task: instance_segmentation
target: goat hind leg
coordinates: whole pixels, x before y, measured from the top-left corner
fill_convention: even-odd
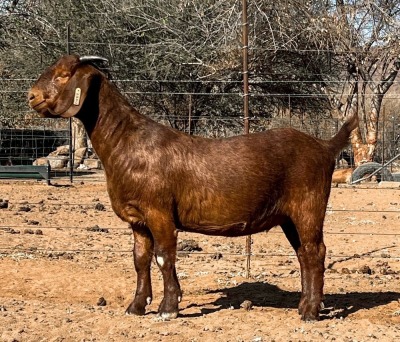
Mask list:
[[[297,256],[299,256],[298,254],[300,246],[301,246],[300,239],[298,234],[297,229],[293,222],[289,219],[284,223],[280,225],[286,237],[295,251]],[[304,291],[306,289],[305,272],[301,272],[301,276],[302,290],[301,297],[299,305],[299,314],[302,314],[303,306],[304,308],[304,303],[306,299],[306,295]],[[300,258],[299,261],[300,263]]]
[[[326,247],[322,239],[322,232],[321,236],[317,238],[309,240],[305,239],[302,242],[298,252],[298,256],[301,268],[302,278],[302,297],[299,306],[299,313],[301,314],[302,320],[309,321],[313,321],[318,320],[323,298],[324,274],[325,267],[324,267]]]
[[[152,294],[150,270],[151,262],[153,256],[154,244],[153,238],[148,228],[146,227],[136,225],[132,225],[134,237],[134,263],[137,276],[137,287],[133,301],[126,310],[126,314],[144,315],[146,306],[150,304],[152,300]]]

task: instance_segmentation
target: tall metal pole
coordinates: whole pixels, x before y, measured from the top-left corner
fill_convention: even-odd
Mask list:
[[[73,145],[72,126],[72,118],[69,118],[69,142],[70,140],[69,149],[69,169],[70,183],[73,183]],[[68,23],[67,28],[67,43],[66,41],[67,53],[69,56],[70,52],[70,26]]]
[[[395,126],[396,128],[395,122],[395,118],[396,117],[392,116],[392,129],[393,145],[393,151],[395,151],[396,145],[396,133]],[[391,168],[391,172],[393,172],[393,162],[390,166]],[[394,154],[391,154],[391,158],[393,155]]]
[[[249,134],[249,85],[248,81],[249,77],[248,72],[248,27],[247,4],[247,0],[242,0],[242,52],[243,74],[243,100],[244,122],[244,134]],[[246,238],[246,278],[250,278],[250,267],[251,251],[251,247],[252,239],[250,234]]]
[[[191,135],[192,133],[192,111],[193,105],[192,98],[192,94],[189,94],[189,105],[188,122],[188,134]]]
[[[386,164],[385,163],[385,137],[386,131],[385,133],[386,116],[386,112],[385,105],[383,105],[382,112],[382,165]],[[384,179],[385,181],[383,174],[382,172],[383,181]]]
[[[247,4],[247,0],[243,0],[242,11],[242,44],[243,44],[242,48],[243,70],[243,93],[244,125],[244,133],[247,134],[249,133],[249,99],[248,62],[248,29]]]

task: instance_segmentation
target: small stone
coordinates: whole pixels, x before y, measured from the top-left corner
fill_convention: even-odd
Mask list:
[[[106,306],[107,304],[107,303],[104,297],[100,297],[97,302],[97,306]]]
[[[360,273],[365,274],[370,274],[368,275],[372,274],[372,270],[371,269],[368,265],[363,265],[365,266],[362,266],[359,270]]]
[[[381,269],[380,272],[383,275],[391,275],[396,274],[396,271],[395,271],[391,269],[389,268],[391,267],[385,267]]]
[[[30,220],[26,223],[29,225],[39,225],[39,221],[31,220]]]
[[[88,230],[86,231],[94,232],[107,233],[110,231],[106,228],[102,228],[97,225],[94,226],[86,229]]]
[[[347,268],[342,268],[341,273],[344,274],[350,274],[351,273],[349,269]]]
[[[73,260],[74,258],[74,256],[72,254],[68,253],[63,253],[61,256],[62,259],[67,260]]]
[[[250,300],[246,300],[239,306],[241,307],[247,311],[250,311],[252,308],[253,304]]]
[[[1,198],[0,203],[0,209],[7,209],[8,207],[8,200],[4,200],[4,202]]]
[[[104,205],[103,204],[99,202],[99,204],[98,202],[95,206],[95,210],[101,211],[105,211],[106,210]]]
[[[31,229],[24,229],[23,234],[34,234],[34,231]]]
[[[222,253],[216,252],[218,253],[213,254],[211,257],[213,260],[219,260],[223,257]]]
[[[198,251],[202,251],[202,249],[196,241],[191,239],[187,239],[189,240],[183,240],[178,242],[177,247],[177,251],[185,251],[189,252]]]
[[[4,230],[6,233],[13,234],[20,234],[20,231],[16,230],[15,230],[12,228],[4,228]]]

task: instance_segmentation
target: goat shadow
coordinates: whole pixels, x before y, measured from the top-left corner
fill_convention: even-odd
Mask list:
[[[300,292],[285,291],[274,285],[263,282],[255,282],[253,283],[243,283],[239,285],[216,290],[207,291],[207,294],[215,294],[220,293],[221,297],[210,303],[199,305],[191,304],[185,308],[198,307],[200,312],[189,314],[185,314],[181,312],[180,317],[198,317],[207,314],[230,308],[239,309],[241,303],[246,300],[250,300],[254,306],[259,307],[289,309],[297,309],[300,298]],[[400,299],[400,292],[347,292],[349,293],[329,294],[325,294],[324,299],[324,303],[325,309],[321,311],[320,319],[338,318],[347,316],[360,310],[374,308]],[[203,306],[215,306],[212,308],[206,308]]]

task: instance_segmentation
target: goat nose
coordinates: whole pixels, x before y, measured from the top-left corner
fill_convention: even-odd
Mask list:
[[[42,95],[40,91],[33,89],[28,92],[28,102],[31,103],[32,103],[41,99]]]
[[[31,101],[36,97],[36,95],[33,91],[29,91],[28,96],[28,100]]]

